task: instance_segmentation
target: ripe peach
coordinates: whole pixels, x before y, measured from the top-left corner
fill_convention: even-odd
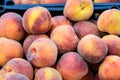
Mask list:
[[[120,17],[119,19],[120,15],[120,11],[117,9],[108,9],[110,10],[106,10],[102,12],[98,18],[97,25],[99,30],[103,32],[108,32],[106,33],[113,34],[120,35],[120,26],[119,28],[120,24],[119,21],[120,23]]]
[[[107,35],[102,38],[106,43],[108,47],[108,54],[112,55],[116,55],[120,56],[120,38],[118,36],[114,35]]]
[[[61,74],[64,80],[81,80],[88,72],[88,68],[87,64],[78,53],[74,52],[68,52],[64,54],[63,54],[59,61],[58,61],[57,65],[57,69]]]
[[[93,34],[97,36],[100,36],[99,32],[96,25],[88,21],[80,21],[76,23],[75,23],[73,27],[74,27],[75,31],[79,38],[81,38],[89,34]]]
[[[87,35],[80,40],[78,44],[77,49],[79,53],[84,59],[90,63],[97,63],[101,61],[102,61],[107,54],[108,50],[107,44],[99,37],[91,34]]]
[[[4,37],[0,37],[0,46],[1,44],[0,49],[0,66],[1,66],[5,65],[8,61],[14,58],[22,58],[23,56],[23,52],[22,45],[18,42],[14,40],[5,38]]]
[[[89,70],[87,74],[88,75],[86,75],[81,79],[79,80],[95,80],[94,76],[92,72],[92,71]]]
[[[22,74],[16,73],[18,74],[14,73],[8,73],[10,72],[6,73],[2,78],[1,76],[1,80],[30,80],[28,77]]]
[[[98,75],[99,79],[102,80],[120,80],[120,72],[119,74],[120,70],[120,57],[115,55],[110,55],[106,57],[105,57],[104,61],[102,63],[99,68]]]
[[[48,67],[43,67],[45,68],[41,68],[37,71],[35,75],[35,79],[33,80],[62,80],[62,76],[61,75],[56,69]]]
[[[64,24],[69,25],[71,25],[72,27],[72,25],[71,21],[64,16],[60,15],[61,16],[56,16],[52,17],[52,25],[49,31],[49,33],[50,35],[54,28],[55,28],[59,26]]]
[[[67,0],[66,4],[65,5],[63,13],[66,18],[67,16],[70,20],[74,21],[87,20],[92,16],[94,9],[92,0]]]
[[[39,0],[40,2],[40,4],[57,4],[66,3],[67,0]]]
[[[25,55],[26,57],[27,55],[27,51],[29,47],[32,43],[34,40],[41,38],[49,38],[47,35],[43,34],[41,35],[30,35],[26,37],[23,43],[23,48]]]
[[[14,0],[12,1],[16,4],[39,4],[39,0]]]
[[[31,34],[41,34],[45,33],[50,29],[51,25],[51,15],[49,11],[44,7],[37,6],[35,7],[30,8],[27,10],[26,11],[23,16],[23,21],[22,19],[23,26],[26,31],[27,32]]]
[[[19,14],[12,12],[6,12],[8,13],[4,13],[0,18],[0,36],[5,37],[19,41],[19,40],[23,39],[25,32],[22,25],[22,18]]]
[[[50,37],[56,44],[58,48],[60,54],[61,53],[62,54],[63,53],[75,50],[77,46],[79,40],[76,34],[75,33],[74,29],[69,25],[61,25],[57,27],[52,31],[52,32],[50,36]]]
[[[51,66],[55,64],[57,58],[58,50],[56,44],[51,40],[47,38],[41,38],[37,39],[34,41],[33,42],[30,46],[27,53],[27,57],[28,61],[32,63],[35,67],[40,67]]]
[[[32,66],[29,62],[24,59],[20,58],[16,58],[9,60],[1,69],[1,76],[5,76],[7,73],[11,73],[18,74],[16,73],[22,74],[26,76],[31,80],[33,80],[33,70]]]

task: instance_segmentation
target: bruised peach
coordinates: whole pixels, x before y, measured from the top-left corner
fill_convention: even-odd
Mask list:
[[[105,57],[104,61],[102,63],[99,68],[98,75],[99,79],[102,80],[120,80],[120,72],[119,74],[120,70],[120,57],[115,55],[110,55],[106,57]]]
[[[81,38],[89,34],[93,34],[97,36],[101,36],[100,35],[96,25],[95,24],[88,21],[80,21],[76,23],[75,23],[73,27],[74,27],[75,31],[79,38]]]
[[[57,65],[57,69],[61,74],[64,80],[81,80],[86,74],[87,76],[88,71],[88,67],[87,64],[78,53],[74,52],[68,52],[64,54],[63,54],[59,61],[58,61]]]
[[[25,32],[23,28],[22,22],[22,18],[19,14],[12,12],[6,12],[8,13],[4,13],[0,18],[0,36],[15,40],[19,41],[24,38]]]
[[[106,55],[107,55],[108,49],[107,45],[100,37],[90,34],[88,35],[87,35],[80,40],[77,47],[77,50],[82,57],[87,61],[90,63],[98,63],[103,60]]]
[[[50,36],[50,37],[56,44],[58,48],[59,53],[62,54],[66,52],[67,52],[75,50],[79,41],[79,40],[76,34],[75,33],[74,29],[69,25],[61,25],[57,27],[52,31],[52,32]]]
[[[55,63],[57,58],[58,50],[56,44],[51,40],[47,38],[38,38],[40,39],[36,39],[30,46],[27,53],[27,60],[36,67],[40,67],[53,66]]]
[[[62,80],[62,76],[61,75],[56,69],[49,67],[43,67],[45,68],[41,68],[36,72],[35,77],[35,79],[33,80]]]
[[[120,38],[116,35],[107,35],[102,38],[106,43],[108,47],[108,54],[112,55],[116,55],[120,56]]]
[[[51,15],[49,11],[48,12],[47,8],[39,6],[35,6],[37,7],[34,7],[27,9],[23,16],[22,22],[23,24],[23,26],[26,31],[27,32],[31,34],[41,34],[45,33],[50,29],[51,25]]]
[[[26,37],[23,43],[23,48],[25,55],[26,57],[27,55],[27,51],[29,47],[32,43],[33,41],[39,38],[49,38],[47,35],[43,34],[41,35],[30,35]]]
[[[33,70],[32,66],[29,62],[24,59],[20,58],[16,58],[9,60],[1,69],[0,74],[1,72],[1,76],[5,76],[7,73],[11,73],[18,74],[16,73],[22,74],[26,76],[31,80],[33,80]]]
[[[23,50],[22,45],[18,42],[14,40],[5,38],[4,37],[0,37],[0,46],[1,44],[0,49],[0,66],[1,66],[5,65],[8,61],[14,58],[22,58],[23,56]]]

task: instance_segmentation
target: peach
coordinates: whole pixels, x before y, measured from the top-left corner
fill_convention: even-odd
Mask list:
[[[16,4],[39,4],[39,0],[14,0],[12,1]]]
[[[36,67],[42,67],[51,66],[55,64],[57,58],[58,50],[56,44],[51,40],[47,38],[40,38],[38,39],[37,39],[34,41],[33,42],[28,49],[27,56],[28,61],[32,63],[30,64],[32,64]]]
[[[112,55],[116,55],[120,56],[120,38],[116,35],[107,35],[102,38],[106,43],[108,47],[108,54]]]
[[[51,25],[51,15],[49,11],[48,12],[47,8],[39,6],[35,6],[37,7],[33,7],[26,10],[23,16],[22,22],[23,24],[23,26],[26,31],[27,32],[31,34],[41,34],[45,33],[50,29]]]
[[[78,53],[74,52],[68,52],[64,54],[63,54],[61,58],[59,60],[57,64],[57,69],[61,74],[64,80],[80,80],[86,75],[87,75],[88,71],[88,67],[87,64]]]
[[[26,57],[27,55],[27,51],[29,47],[32,43],[34,40],[41,38],[49,38],[47,35],[43,34],[39,35],[30,35],[26,37],[23,43],[23,48],[25,55]]]
[[[81,79],[79,80],[95,80],[94,76],[92,72],[92,71],[89,70],[87,74],[88,75],[86,75]]]
[[[77,47],[77,50],[82,57],[87,61],[90,63],[98,63],[103,60],[106,55],[107,55],[108,49],[107,44],[99,37],[95,35],[91,34],[90,34],[88,35],[87,35],[80,40]]]
[[[48,67],[43,67],[45,68],[41,68],[37,71],[35,75],[35,79],[33,80],[62,80],[62,76],[61,75],[56,69]]]
[[[56,16],[52,17],[52,25],[49,31],[49,34],[51,34],[51,32],[52,32],[54,28],[58,27],[58,26],[66,24],[67,25],[71,25],[72,27],[72,25],[71,21],[64,16],[62,15],[58,15],[60,16]]]
[[[39,0],[40,2],[40,4],[60,4],[63,3],[61,4],[66,3],[67,0]]]
[[[28,77],[22,74],[16,73],[18,74],[14,73],[9,73],[9,72],[4,75],[6,76],[1,77],[1,80],[30,80]]]
[[[57,27],[52,31],[52,32],[50,36],[50,37],[56,44],[58,48],[60,54],[64,54],[63,53],[75,50],[79,41],[79,40],[76,34],[75,33],[74,29],[69,25],[61,25]]]
[[[16,73],[22,74],[26,76],[31,80],[33,80],[33,70],[32,66],[29,62],[24,59],[20,58],[16,58],[9,60],[1,69],[1,76],[5,76],[7,73],[11,73],[18,74]]]
[[[74,27],[75,31],[79,38],[81,38],[89,34],[93,34],[97,36],[101,36],[100,35],[96,25],[95,24],[88,21],[80,21],[76,23],[75,23],[73,27]]]
[[[74,21],[87,20],[92,16],[94,9],[93,3],[92,0],[67,0],[66,4],[65,5],[63,13],[66,18],[67,16],[70,20]]]
[[[119,21],[120,23],[120,17],[119,19],[120,15],[120,11],[117,9],[108,9],[110,10],[106,10],[102,12],[98,18],[97,25],[99,30],[103,32],[108,32],[106,33],[113,34],[120,35],[120,26],[119,28],[120,24]]]
[[[23,52],[22,45],[18,42],[14,40],[5,38],[4,37],[0,37],[0,46],[1,44],[0,49],[0,66],[1,66],[5,65],[8,61],[14,58],[22,58],[23,56]]]
[[[94,0],[95,3],[104,3],[115,2],[119,2],[119,0]]]
[[[102,80],[120,80],[120,72],[119,74],[120,70],[120,57],[115,55],[110,55],[106,57],[105,57],[104,61],[102,63],[99,68],[98,75],[99,79]]]
[[[15,40],[19,41],[24,38],[25,32],[22,25],[22,18],[19,14],[12,12],[6,12],[8,13],[4,13],[2,16],[1,14],[0,21],[0,36]]]

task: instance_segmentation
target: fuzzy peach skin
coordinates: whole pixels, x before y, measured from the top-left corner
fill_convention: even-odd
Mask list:
[[[93,3],[92,0],[67,0],[66,4],[65,5],[63,13],[66,18],[67,16],[70,20],[74,21],[87,20],[92,16],[94,9]]]
[[[96,25],[94,23],[87,21],[80,21],[76,23],[73,25],[73,27],[75,30],[75,31],[79,38],[81,38],[89,34],[93,34],[97,36],[100,36],[99,32]]]
[[[102,38],[106,43],[108,47],[108,54],[112,55],[116,55],[120,56],[120,38],[116,35],[107,35]]]
[[[64,54],[63,54],[61,58],[59,60],[57,64],[57,69],[61,74],[64,80],[81,80],[86,74],[87,76],[88,71],[88,67],[87,64],[79,54],[75,52],[68,52]]]
[[[19,41],[24,38],[25,32],[23,28],[22,21],[22,17],[18,14],[14,12],[8,12],[3,14],[2,14],[0,18],[0,36],[15,40]]]
[[[95,3],[107,3],[112,2],[110,3],[115,2],[119,2],[119,0],[94,0]]]
[[[40,2],[40,4],[61,4],[66,3],[67,0],[39,0]]]
[[[57,58],[58,52],[58,50],[56,44],[51,40],[47,38],[39,38],[41,39],[36,39],[30,46],[27,53],[27,60],[36,67],[40,67],[53,66],[55,63]]]
[[[23,24],[23,26],[26,31],[27,32],[31,34],[41,34],[45,33],[50,29],[51,25],[51,15],[49,11],[48,12],[47,8],[39,6],[35,6],[37,7],[33,7],[26,10],[23,16],[22,22]]]
[[[110,10],[106,10],[102,12],[98,18],[97,25],[99,30],[103,32],[108,32],[109,34],[113,34],[120,35],[120,26],[119,28],[120,24],[119,21],[120,23],[120,17],[119,19],[120,15],[120,11],[117,9],[108,9]]]
[[[56,16],[52,17],[52,23],[51,27],[49,31],[49,33],[50,35],[52,31],[57,27],[61,25],[67,24],[65,25],[71,25],[72,27],[72,22],[64,16],[62,15],[58,15],[60,16]]]
[[[120,70],[120,57],[115,55],[110,55],[106,57],[102,63],[99,68],[98,75],[99,79],[102,80],[120,80],[120,72],[119,74]]]
[[[43,34],[39,35],[30,35],[26,37],[23,43],[23,48],[25,55],[26,57],[27,55],[27,51],[29,47],[32,43],[34,40],[41,38],[49,38],[47,35]]]
[[[34,80],[63,80],[61,75],[60,72],[59,73],[56,69],[49,67],[43,67],[45,68],[41,68],[36,72]]]
[[[7,73],[11,73],[18,74],[16,73],[22,74],[26,76],[31,80],[33,80],[33,70],[32,66],[29,62],[24,59],[20,58],[16,58],[9,60],[1,69],[0,74],[1,76],[5,76]]]
[[[12,1],[16,4],[39,4],[39,0],[14,0]]]
[[[50,36],[51,40],[53,40],[56,44],[58,48],[60,54],[64,54],[63,53],[75,50],[79,41],[79,40],[76,34],[75,33],[74,28],[73,30],[72,26],[68,25],[61,25],[57,27],[52,31],[52,32]]]
[[[82,57],[87,61],[90,63],[98,63],[103,60],[106,55],[107,55],[108,49],[107,44],[99,37],[92,34],[88,34],[90,35],[87,35],[80,40],[77,47],[77,50]]]
[[[89,70],[87,74],[88,75],[86,75],[81,79],[79,80],[95,80],[94,76],[92,72],[92,71]]]
[[[9,72],[4,75],[5,76],[0,76],[0,80],[30,80],[28,77],[22,74],[16,73],[9,73]]]
[[[5,38],[4,37],[0,37],[0,46],[1,44],[0,49],[0,66],[4,66],[8,61],[14,58],[22,58],[23,56],[23,50],[22,45],[18,42],[14,40]]]

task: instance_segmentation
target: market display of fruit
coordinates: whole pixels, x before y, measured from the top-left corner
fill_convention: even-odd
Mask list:
[[[106,8],[99,13],[100,6],[95,6],[95,3],[105,2],[118,2],[118,0],[93,0],[95,1],[89,0],[8,0],[14,2],[13,6],[8,6],[13,8],[16,5],[20,7],[18,9],[10,11],[6,6],[2,6],[7,8],[4,12],[0,12],[0,80],[120,80],[120,36],[119,38],[120,32],[120,10],[113,6],[111,8],[107,8],[110,3],[107,4]],[[50,4],[60,4],[65,5],[64,6],[62,11],[57,10],[57,9],[61,9],[60,5],[56,7],[58,8],[54,11],[55,5],[50,8]],[[48,6],[46,7],[36,4],[48,4]],[[27,9],[23,8],[27,6]],[[62,14],[58,13],[56,12],[61,12]],[[19,6],[24,6],[22,8]]]

